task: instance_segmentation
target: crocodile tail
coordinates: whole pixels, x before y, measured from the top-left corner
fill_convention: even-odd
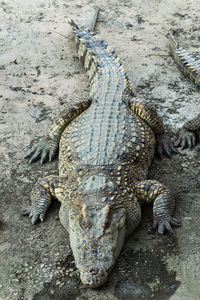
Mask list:
[[[83,18],[79,18],[74,21],[72,20],[69,21],[69,23],[72,27],[83,31],[86,30],[91,31],[93,32],[95,27],[98,16],[99,10],[99,8],[93,8],[86,12]]]
[[[95,26],[98,15],[99,9],[97,8],[87,13],[86,17],[79,19],[75,21],[72,20],[69,22],[72,27],[75,37],[75,43],[77,52],[79,58],[82,62],[89,78],[91,86],[95,82],[97,78],[101,75],[104,68],[104,73],[108,71],[108,65],[111,69],[111,66],[120,69],[121,76],[125,77],[127,89],[134,96],[136,95],[134,87],[130,83],[124,70],[122,64],[117,56],[116,52],[112,49],[108,47],[108,44],[104,40],[100,39],[95,39],[93,31]]]
[[[80,18],[75,21],[72,20],[69,22],[72,27],[75,37],[75,43],[77,52],[79,58],[82,62],[89,78],[90,82],[92,81],[98,71],[101,72],[101,68],[98,61],[98,54],[107,47],[107,43],[102,40],[96,40],[93,38],[94,34],[93,31],[95,27],[98,15],[99,9],[97,8],[89,11],[86,14],[83,18]]]
[[[183,73],[186,76],[191,80],[199,87],[200,87],[200,64],[186,52],[183,48],[179,47],[172,34],[172,32],[170,32],[169,35],[170,47],[171,53],[178,67]]]
[[[170,49],[172,53],[176,52],[176,51],[178,47],[177,43],[173,35],[172,31],[170,31],[168,35],[169,40],[170,44],[168,45],[170,45]]]

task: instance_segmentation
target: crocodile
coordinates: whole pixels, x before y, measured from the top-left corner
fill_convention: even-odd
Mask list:
[[[157,145],[158,153],[170,156],[176,150],[172,143],[165,133],[162,121],[153,104],[137,98],[134,88],[129,81],[122,65],[114,50],[110,49],[104,40],[95,38],[93,32],[99,10],[95,9],[82,21],[70,21],[75,39],[75,43],[79,58],[83,63],[89,78],[91,89],[88,100],[78,101],[68,104],[64,111],[55,120],[45,136],[33,148],[27,156],[30,164],[40,158],[41,163],[54,158],[59,147],[59,176],[51,175],[39,180],[33,188],[31,195],[32,205],[23,213],[30,216],[34,225],[39,220],[43,221],[52,197],[57,198],[61,203],[59,215],[62,224],[69,234],[70,244],[82,283],[87,287],[94,288],[101,286],[105,283],[121,251],[125,238],[139,226],[141,215],[141,204],[146,203],[153,203],[154,228],[161,234],[167,231],[174,232],[172,227],[181,225],[173,216],[175,201],[167,187],[155,180],[147,180],[147,174]]]
[[[170,46],[171,53],[178,67],[183,73],[187,78],[188,76],[190,80],[199,88],[200,88],[200,66],[199,62],[190,56],[176,41],[173,34],[173,30],[171,30],[169,34]],[[200,113],[199,113],[192,119],[187,121],[183,126],[179,133],[178,140],[177,138],[176,146],[180,146],[182,149],[187,146],[188,146],[190,150],[196,143],[196,136],[200,134]]]

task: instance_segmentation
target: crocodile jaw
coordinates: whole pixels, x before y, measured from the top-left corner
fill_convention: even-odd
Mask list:
[[[125,235],[125,225],[119,231],[113,234],[113,237],[109,236],[103,236],[98,240],[93,237],[92,241],[96,241],[99,245],[95,249],[91,249],[87,247],[88,246],[79,248],[76,243],[73,243],[73,238],[70,234],[70,242],[73,253],[75,259],[75,263],[80,273],[80,277],[83,284],[91,288],[96,288],[102,285],[107,281],[108,275],[114,266],[117,259],[124,243]],[[87,245],[90,245],[90,238],[88,238],[88,241],[86,240]]]
[[[108,275],[113,267],[124,243],[125,235],[125,224],[126,214],[124,208],[115,209],[110,211],[109,217],[109,221],[104,217],[107,213],[107,206],[99,209],[93,209],[91,213],[90,226],[86,228],[80,227],[80,216],[79,214],[75,216],[69,212],[68,217],[68,230],[70,238],[70,243],[73,253],[75,259],[75,263],[80,273],[80,277],[83,284],[91,288],[95,288],[104,284],[108,277]]]

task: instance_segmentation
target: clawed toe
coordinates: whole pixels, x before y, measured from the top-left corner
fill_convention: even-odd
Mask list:
[[[37,215],[33,215],[35,216],[32,216],[31,220],[32,224],[36,224],[39,218],[39,216]],[[30,217],[31,217],[31,216],[30,215]]]
[[[157,139],[157,152],[160,158],[162,159],[164,154],[166,154],[170,159],[173,153],[178,153],[178,151],[174,146],[170,139],[164,134],[160,136]]]
[[[51,140],[46,137],[45,137],[41,139],[36,145],[25,157],[25,158],[29,158],[29,164],[30,164],[36,161],[40,158],[40,162],[42,165],[45,161],[49,160],[49,162],[51,162],[55,156],[58,148],[58,141],[56,140]]]
[[[158,233],[163,234],[164,234],[165,231],[169,231],[170,232],[174,235],[175,235],[175,233],[173,229],[172,230],[172,226],[179,226],[181,225],[179,221],[174,218],[170,217],[168,218],[167,218],[159,220],[155,220],[153,226],[153,228],[158,230]]]
[[[195,133],[194,133],[183,128],[183,130],[182,128],[179,134],[178,141],[177,139],[176,145],[177,147],[181,147],[181,150],[185,148],[186,147],[188,147],[190,149],[195,146],[196,140]]]
[[[29,208],[23,208],[21,212],[22,215],[25,216],[29,216],[27,217],[31,218],[31,220],[32,224],[36,224],[38,221],[39,220],[43,222],[44,220],[44,213],[36,214],[33,213],[31,207],[27,207]]]
[[[40,162],[42,164],[46,161],[48,153],[48,152],[45,148],[42,152]]]

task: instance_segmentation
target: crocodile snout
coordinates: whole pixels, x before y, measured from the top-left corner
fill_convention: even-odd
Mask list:
[[[103,267],[91,266],[81,274],[81,279],[84,285],[85,285],[91,288],[95,288],[101,286],[107,280],[107,276],[108,276],[106,271],[105,271]]]

